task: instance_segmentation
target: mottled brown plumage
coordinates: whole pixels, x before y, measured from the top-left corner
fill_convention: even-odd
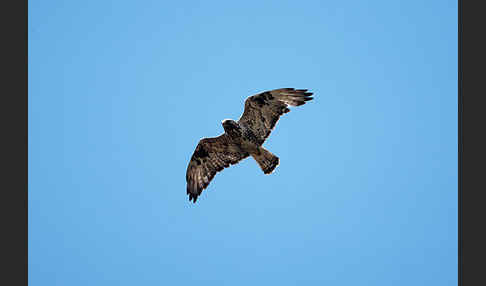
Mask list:
[[[235,164],[251,155],[257,162],[265,174],[270,174],[279,165],[279,158],[261,146],[275,126],[281,115],[290,111],[287,106],[299,106],[312,99],[311,93],[304,89],[282,88],[257,94],[246,99],[244,112],[238,122],[231,120],[226,120],[222,122],[225,133],[215,138],[205,138],[200,140],[191,158],[186,172],[187,192],[190,201],[196,202],[197,198],[208,185],[216,173],[231,165]]]

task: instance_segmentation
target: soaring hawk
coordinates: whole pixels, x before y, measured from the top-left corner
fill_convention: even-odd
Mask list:
[[[225,132],[218,137],[201,139],[198,144],[191,158],[186,172],[187,192],[190,201],[196,202],[197,198],[208,185],[216,173],[250,156],[254,158],[265,174],[270,174],[279,165],[279,158],[261,146],[275,126],[281,115],[290,111],[287,106],[300,106],[313,99],[312,94],[305,89],[282,88],[264,92],[246,98],[244,111],[240,119],[236,122],[232,120],[223,120],[222,125]]]

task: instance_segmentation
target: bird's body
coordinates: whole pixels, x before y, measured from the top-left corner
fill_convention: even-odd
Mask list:
[[[232,120],[223,121],[223,127],[228,135],[234,143],[240,150],[244,151],[253,157],[261,167],[265,174],[271,173],[279,163],[279,158],[275,156],[261,146],[262,145],[259,141],[257,136],[254,133],[251,127],[246,124],[240,124]],[[268,158],[261,156],[266,154]],[[264,159],[271,160],[268,162]]]
[[[291,88],[285,88],[265,92],[249,97],[245,102],[245,110],[238,122],[227,118],[222,123],[225,133],[215,138],[205,138],[200,140],[192,156],[187,169],[186,177],[188,198],[195,203],[198,197],[207,186],[217,172],[246,158],[252,156],[265,174],[270,174],[279,165],[279,158],[261,146],[271,132],[281,115],[290,111],[287,107],[303,105],[307,101],[312,99],[312,93],[308,93],[306,89],[298,90]]]

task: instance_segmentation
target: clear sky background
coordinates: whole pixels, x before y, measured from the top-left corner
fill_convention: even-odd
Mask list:
[[[457,1],[58,1],[29,0],[29,285],[92,286],[105,285],[457,285]],[[283,116],[264,146],[281,158],[276,172],[266,177],[251,157],[217,175],[195,205],[187,201],[185,175],[188,162],[200,138],[221,135],[223,118],[239,119],[246,97],[262,91],[283,87],[306,88],[315,93],[315,99]]]

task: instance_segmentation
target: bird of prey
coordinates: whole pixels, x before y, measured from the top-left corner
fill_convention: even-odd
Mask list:
[[[187,192],[190,201],[196,202],[197,198],[208,185],[216,173],[250,156],[254,158],[265,174],[270,174],[279,165],[279,158],[261,146],[270,134],[281,115],[290,111],[288,106],[300,106],[313,99],[312,94],[305,89],[283,88],[264,92],[248,97],[245,102],[244,112],[238,122],[228,119],[221,122],[225,132],[218,137],[201,139],[198,144],[191,158],[186,172]]]

